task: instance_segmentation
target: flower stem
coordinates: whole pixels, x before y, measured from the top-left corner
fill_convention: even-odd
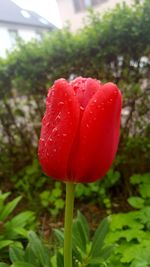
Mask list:
[[[67,182],[66,185],[66,199],[65,214],[65,218],[64,235],[64,267],[72,267],[72,230],[73,216],[74,200],[75,184],[71,182]]]

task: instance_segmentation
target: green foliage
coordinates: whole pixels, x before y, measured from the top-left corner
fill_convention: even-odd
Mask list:
[[[86,197],[87,200],[88,198],[94,203],[104,204],[108,212],[111,210],[111,201],[109,197],[109,190],[120,181],[120,173],[117,171],[112,170],[114,169],[110,169],[103,179],[94,183],[86,184],[81,184],[80,182],[76,188],[76,196],[77,198],[82,200]]]
[[[16,244],[16,246],[20,247],[22,241],[27,239],[28,228],[29,229],[35,227],[35,217],[33,212],[29,211],[27,211],[21,212],[16,215],[12,216],[16,207],[20,201],[22,197],[16,197],[15,199],[11,200],[8,201],[8,197],[10,196],[10,193],[4,193],[0,192],[0,259],[6,258],[7,254],[7,247],[11,244]]]
[[[64,199],[62,197],[63,192],[62,188],[62,184],[58,182],[55,182],[54,187],[51,191],[47,190],[44,190],[40,195],[40,199],[42,206],[46,208],[50,213],[51,214],[54,216],[58,215],[59,211],[63,209],[64,207]]]
[[[114,264],[121,267],[126,266],[134,267],[139,266],[149,266],[150,262],[149,252],[150,248],[150,205],[149,207],[150,199],[149,195],[147,192],[146,186],[148,186],[150,182],[150,174],[149,173],[142,175],[134,175],[129,179],[133,185],[138,185],[139,192],[141,196],[133,196],[128,199],[129,204],[134,208],[139,209],[136,211],[131,211],[133,212],[115,214],[111,215],[110,231],[106,238],[106,245],[111,244],[118,243],[118,245],[114,251],[114,252],[110,259],[110,266],[114,266]],[[142,190],[140,189],[142,185]]]
[[[77,217],[74,221],[73,226],[73,266],[80,267],[86,266],[91,267],[103,266],[107,266],[106,263],[107,260],[110,256],[112,252],[114,246],[113,245],[105,246],[104,242],[109,230],[109,223],[107,218],[102,221],[95,232],[92,237],[91,237],[88,223],[85,217],[79,211]],[[59,246],[61,247],[63,243],[64,238],[63,231],[57,229],[54,231],[58,241],[59,241]],[[64,265],[60,265],[60,267],[62,266]]]
[[[143,175],[135,175],[131,176],[130,180],[132,185],[138,185],[138,191],[141,197],[133,196],[128,199],[129,204],[133,207],[136,208],[141,208],[150,204],[150,173],[147,173]]]
[[[104,219],[98,227],[91,240],[90,235],[89,226],[85,217],[79,212],[78,213],[77,217],[74,221],[73,226],[73,267],[88,267],[107,266],[106,263],[112,252],[114,245],[107,246],[103,243],[108,233],[109,225],[108,219]],[[57,229],[54,231],[58,241],[57,247],[49,245],[45,242],[32,231],[28,232],[28,242],[25,247],[21,246],[19,247],[14,244],[10,246],[9,253],[9,257],[12,264],[7,266],[16,267],[64,267],[63,262],[63,252],[62,247],[64,238],[63,231]],[[5,267],[5,263],[0,262],[0,267]]]

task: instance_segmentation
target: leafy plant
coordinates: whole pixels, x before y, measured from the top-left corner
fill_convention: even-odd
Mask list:
[[[79,212],[78,211],[77,217],[74,221],[73,226],[73,266],[81,266],[79,267],[86,266],[90,267],[101,266],[107,266],[106,260],[107,262],[107,260],[111,254],[114,247],[114,245],[112,245],[106,246],[104,242],[109,230],[109,223],[108,218],[104,219],[100,224],[91,238],[91,235],[88,223],[85,217]],[[63,231],[56,229],[55,234],[59,243],[60,249],[62,246],[64,238]],[[61,251],[60,250],[59,254],[63,259],[63,255]],[[62,266],[64,265],[60,265],[60,267]]]
[[[108,212],[111,210],[111,201],[109,195],[109,189],[116,185],[120,178],[120,173],[117,171],[112,170],[114,169],[110,169],[103,180],[94,183],[86,184],[78,184],[77,188],[76,189],[76,197],[79,199],[83,199],[84,197],[89,198],[90,198],[90,201],[94,203],[95,202],[100,204],[104,204]]]
[[[7,249],[10,244],[14,244],[15,243],[17,247],[21,246],[21,242],[25,241],[27,238],[28,230],[34,227],[35,227],[35,216],[33,212],[31,211],[26,211],[16,214],[18,215],[12,216],[14,215],[14,211],[21,199],[21,197],[16,197],[15,199],[11,200],[7,200],[10,195],[10,192],[6,193],[4,193],[0,192],[0,259],[7,257]]]
[[[121,267],[126,266],[134,267],[139,266],[149,266],[150,264],[149,249],[150,251],[150,208],[149,204],[150,198],[148,193],[147,188],[150,182],[150,176],[148,173],[143,175],[134,175],[130,178],[132,185],[138,185],[139,192],[141,196],[133,196],[128,199],[129,204],[134,208],[139,209],[137,210],[126,213],[122,213],[116,214],[111,215],[110,231],[106,238],[106,244],[113,244],[114,242],[118,244],[113,254],[110,259],[109,266],[113,266],[116,265]]]
[[[54,216],[58,215],[58,214],[64,207],[64,199],[62,198],[63,192],[62,188],[62,184],[58,182],[55,182],[53,189],[51,191],[47,190],[44,190],[40,195],[40,199],[42,206],[48,210],[50,214],[52,214]]]
[[[87,267],[107,266],[106,262],[112,252],[114,245],[106,246],[104,242],[109,229],[109,224],[108,219],[104,219],[99,226],[91,238],[90,237],[90,233],[89,226],[85,217],[79,212],[78,213],[77,217],[74,221],[73,228],[73,266],[76,267]],[[4,267],[8,266],[15,267],[64,267],[63,262],[63,252],[62,247],[64,238],[63,231],[56,229],[55,228],[54,232],[57,239],[57,244],[52,246],[52,244],[48,244],[44,242],[31,230],[28,234],[28,243],[25,247],[19,247],[14,244],[10,246],[9,253],[9,257],[12,264],[8,265],[3,262],[0,263],[0,267]]]

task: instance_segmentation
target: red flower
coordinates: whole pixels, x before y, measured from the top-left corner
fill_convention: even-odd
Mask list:
[[[103,177],[110,167],[115,156],[118,146],[120,127],[121,99],[121,93],[115,84],[111,83],[102,84],[96,79],[78,77],[69,83],[64,79],[57,80],[49,91],[46,102],[46,111],[42,121],[41,137],[40,135],[38,152],[40,163],[44,171],[47,175],[63,181],[82,182],[92,182]]]

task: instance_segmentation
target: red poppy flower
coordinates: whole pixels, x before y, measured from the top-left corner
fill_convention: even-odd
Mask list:
[[[105,175],[114,160],[118,145],[120,128],[120,118],[122,98],[119,90],[115,84],[111,83],[101,84],[97,79],[79,77],[69,83],[64,79],[57,80],[49,91],[46,102],[46,111],[42,121],[42,127],[38,150],[39,160],[43,170],[47,175],[63,181],[80,182],[92,182],[99,179]]]

